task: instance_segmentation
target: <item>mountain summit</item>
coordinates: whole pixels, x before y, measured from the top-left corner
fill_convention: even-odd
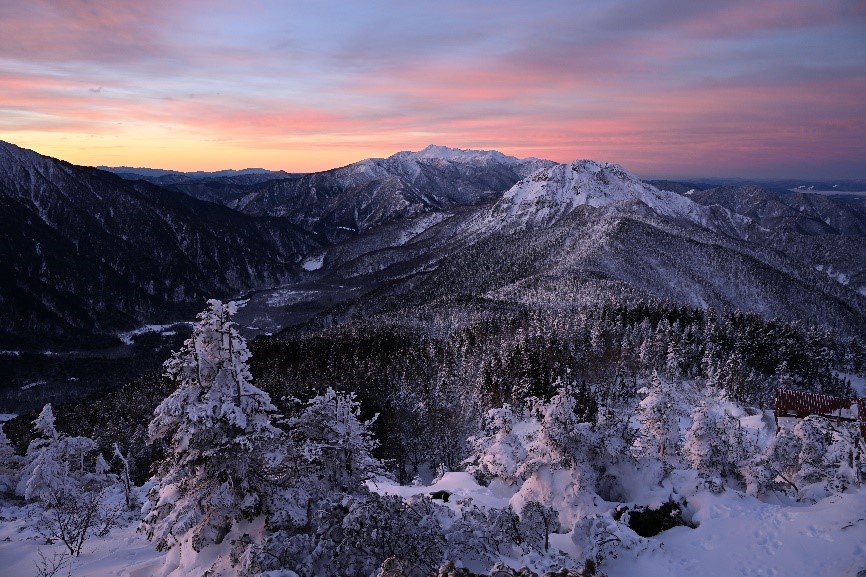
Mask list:
[[[520,181],[503,195],[493,208],[491,219],[494,226],[550,224],[581,206],[599,208],[615,206],[633,212],[649,211],[659,217],[688,222],[741,237],[750,224],[750,220],[725,210],[715,210],[701,205],[680,194],[659,189],[643,181],[619,165],[589,160],[577,160],[567,164],[558,164],[541,169]]]

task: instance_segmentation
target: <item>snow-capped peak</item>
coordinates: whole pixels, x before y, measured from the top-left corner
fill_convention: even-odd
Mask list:
[[[540,224],[549,223],[583,205],[597,207],[634,202],[642,203],[659,215],[685,219],[706,226],[707,220],[706,210],[686,197],[671,192],[658,190],[627,171],[619,165],[589,160],[577,160],[568,164],[559,164],[539,170],[516,184],[495,205],[491,216],[502,224],[511,222]]]
[[[417,152],[405,151],[396,153],[392,158],[399,159],[430,160],[430,159],[443,160],[460,163],[479,163],[494,162],[502,164],[516,164],[520,162],[518,158],[506,155],[500,152],[493,150],[472,150],[446,147],[432,144]]]

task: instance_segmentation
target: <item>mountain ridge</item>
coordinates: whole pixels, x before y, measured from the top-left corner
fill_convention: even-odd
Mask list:
[[[802,210],[791,200],[779,201],[785,222],[796,222],[787,228],[758,210],[764,200],[748,201],[748,190],[713,189],[666,191],[646,183],[619,165],[588,160],[565,163],[511,157],[496,151],[473,151],[431,145],[417,152],[403,151],[386,158],[365,159],[333,170],[239,186],[246,192],[227,207],[198,201],[172,187],[159,187],[144,180],[130,181],[94,168],[79,167],[4,143],[0,155],[3,199],[18,222],[7,227],[8,247],[17,247],[7,262],[29,263],[27,267],[5,265],[37,294],[52,284],[51,272],[62,257],[45,258],[27,238],[36,234],[74,254],[75,243],[92,236],[101,249],[84,251],[99,281],[135,295],[101,324],[95,318],[106,303],[68,304],[78,289],[96,299],[95,289],[67,281],[53,309],[71,308],[80,330],[100,330],[154,317],[160,301],[166,305],[302,282],[356,287],[332,303],[348,298],[355,310],[374,312],[405,303],[449,296],[450,291],[532,304],[572,298],[564,287],[585,282],[576,294],[616,299],[616,285],[656,299],[669,295],[692,306],[730,307],[827,325],[839,322],[850,328],[863,313],[866,275],[854,260],[830,255],[834,247],[850,246],[866,254],[857,223],[862,215],[853,206],[825,196]],[[137,230],[159,231],[157,244],[129,234]],[[816,224],[830,213],[841,229]],[[136,244],[156,254],[134,256]],[[147,275],[137,270],[133,262],[146,263]],[[6,292],[20,294],[7,280]],[[41,320],[58,315],[45,311]]]
[[[131,328],[146,320],[176,318],[215,294],[227,296],[259,286],[284,282],[298,276],[300,256],[319,244],[312,236],[281,220],[252,218],[211,203],[205,203],[141,181],[126,181],[117,176],[91,167],[80,167],[0,142],[0,226],[5,241],[0,251],[1,296],[16,310],[4,309],[2,341],[14,344],[15,335],[63,341],[66,330],[72,334],[109,333],[120,328]]]

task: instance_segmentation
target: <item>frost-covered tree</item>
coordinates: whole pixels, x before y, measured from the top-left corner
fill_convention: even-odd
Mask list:
[[[471,455],[464,463],[467,471],[482,482],[488,482],[495,477],[513,485],[518,482],[517,469],[526,458],[526,449],[521,441],[513,431],[515,423],[515,414],[508,404],[501,408],[489,410],[485,416],[483,433],[470,438]]]
[[[62,502],[71,496],[83,492],[86,484],[95,482],[105,474],[97,474],[90,465],[90,457],[98,449],[94,440],[84,437],[71,437],[57,432],[52,406],[47,403],[33,423],[35,432],[39,435],[29,444],[25,460],[26,464],[17,491],[28,500],[40,501],[49,506]]]
[[[269,471],[273,489],[264,501],[266,535],[263,540],[248,547],[241,559],[242,569],[251,574],[289,569],[304,577],[323,575],[348,576],[368,574],[389,555],[400,553],[409,543],[381,547],[362,543],[364,537],[375,538],[379,535],[365,534],[363,529],[378,527],[378,532],[394,532],[407,521],[391,515],[406,516],[407,510],[396,505],[394,501],[380,500],[371,495],[364,483],[382,471],[381,463],[371,455],[376,445],[371,433],[372,420],[365,421],[360,418],[360,406],[353,395],[329,390],[313,398],[295,416],[286,420],[287,442],[280,447],[268,447],[265,452],[271,460]]]
[[[437,516],[445,513],[426,496],[403,497],[370,493],[367,497],[351,500],[348,512],[342,520],[342,538],[334,550],[334,557],[331,564],[339,569],[329,574],[340,575],[371,575],[388,557],[401,561],[403,577],[425,577],[441,562],[445,548],[445,538]]]
[[[668,471],[673,466],[677,456],[680,439],[679,424],[679,411],[678,404],[672,384],[654,372],[646,389],[646,396],[637,407],[637,415],[640,423],[638,433],[633,444],[633,449],[636,457],[641,458],[653,457],[659,460]]]
[[[626,551],[638,553],[651,547],[651,542],[647,539],[639,536],[617,515],[611,511],[603,513],[595,513],[582,516],[576,523],[572,532],[572,540],[579,552],[581,557],[588,565],[591,561],[593,567],[603,564],[607,558],[615,558]]]
[[[102,456],[96,453],[97,443],[88,437],[71,437],[61,433],[56,429],[53,411],[50,404],[45,406],[33,423],[37,436],[30,444],[25,458],[26,465],[18,485],[18,492],[24,495],[27,500],[39,502],[43,508],[38,527],[48,538],[62,542],[71,556],[78,556],[87,537],[94,533],[102,535],[110,529],[115,514],[104,506],[101,491],[115,479],[109,473],[109,467]]]
[[[220,543],[239,519],[255,517],[262,509],[263,494],[267,492],[257,466],[262,443],[280,434],[271,422],[271,415],[275,410],[267,394],[253,385],[248,365],[250,354],[245,341],[231,320],[237,309],[237,303],[209,300],[208,308],[199,315],[191,337],[164,365],[165,374],[178,388],[158,406],[149,427],[150,440],[167,439],[170,448],[144,509],[143,529],[161,551],[188,540],[196,552],[208,544]]]
[[[526,458],[518,465],[517,474],[523,481],[517,493],[512,497],[510,504],[513,509],[522,513],[530,503],[535,502],[543,506],[566,512],[576,510],[582,501],[591,498],[596,488],[596,471],[592,463],[591,448],[596,442],[589,423],[580,423],[576,413],[576,399],[563,388],[549,401],[537,407],[537,426],[528,428],[524,444],[526,448]],[[566,526],[570,525],[575,519],[566,514],[562,520]],[[559,531],[558,521],[552,531]]]
[[[311,399],[299,415],[288,420],[286,424],[292,442],[299,452],[300,459],[296,463],[301,475],[307,478],[313,491],[352,493],[357,492],[364,482],[382,470],[382,464],[371,455],[377,444],[370,430],[376,418],[364,421],[360,417],[361,408],[353,393],[339,393],[330,388],[322,394]]]
[[[558,531],[560,527],[558,511],[535,501],[530,501],[525,503],[520,513],[520,532],[524,542],[528,548],[541,552],[547,552],[549,548],[549,542],[550,534]]]
[[[504,556],[512,556],[515,550],[522,542],[520,531],[520,519],[509,506],[503,509],[478,507],[470,497],[461,504],[460,515],[451,525],[446,533],[448,543],[447,558],[460,560],[465,564],[488,566]]]
[[[805,500],[818,500],[831,494],[844,491],[848,487],[862,484],[866,475],[866,444],[855,423],[835,423],[819,416],[810,416],[800,421],[792,428],[782,428],[774,441],[768,448],[771,452],[769,461],[773,471],[796,490],[797,498]]]
[[[22,459],[16,453],[0,424],[0,493],[12,493],[16,487],[22,463]]]
[[[708,390],[692,412],[692,423],[685,436],[682,452],[687,465],[696,470],[715,487],[722,488],[722,477],[730,477],[736,474],[741,461],[744,457],[744,449],[740,433],[739,421],[729,414],[721,392]]]

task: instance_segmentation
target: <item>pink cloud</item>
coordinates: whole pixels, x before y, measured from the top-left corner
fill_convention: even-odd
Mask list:
[[[36,0],[0,5],[0,124],[4,131],[111,132],[120,124],[176,129],[235,150],[321,149],[321,162],[302,169],[332,167],[333,152],[379,155],[435,143],[549,157],[563,162],[582,156],[620,162],[641,173],[720,173],[826,164],[866,173],[866,106],[861,95],[866,94],[866,8],[853,0],[827,0],[700,3],[671,0],[650,3],[627,0],[609,3],[548,3],[545,10],[509,3],[487,19],[482,6],[444,2],[433,11],[388,4],[394,18],[372,17],[372,8],[357,6],[330,7],[312,20],[282,4],[264,2],[267,12],[243,11],[233,2],[199,4],[196,0],[147,2]]]

